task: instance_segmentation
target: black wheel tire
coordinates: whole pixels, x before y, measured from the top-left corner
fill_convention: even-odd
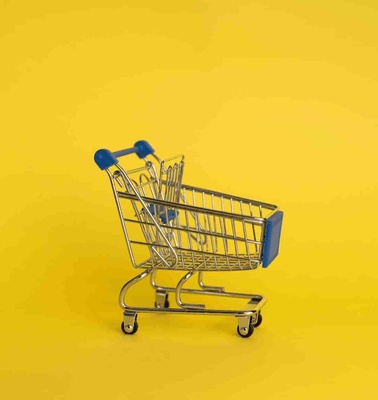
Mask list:
[[[263,321],[263,318],[260,312],[259,311],[256,323],[252,325],[256,328],[259,327]]]
[[[252,323],[251,324],[250,322],[249,327],[247,332],[241,332],[239,326],[237,326],[237,333],[243,338],[248,338],[252,335],[254,331],[254,327]]]
[[[138,323],[139,322],[135,321],[134,326],[132,331],[126,331],[125,328],[124,322],[122,322],[121,326],[121,330],[124,331],[122,332],[128,335],[131,335],[136,333],[138,329]]]

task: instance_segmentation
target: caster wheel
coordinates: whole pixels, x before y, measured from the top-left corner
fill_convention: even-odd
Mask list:
[[[129,325],[124,326],[126,325],[122,321],[121,328],[123,332],[123,333],[131,335],[136,333],[138,329],[138,324],[136,320],[133,327],[132,327]]]
[[[248,328],[240,328],[238,325],[237,330],[237,332],[241,337],[246,338],[250,337],[253,333],[254,331],[254,327],[252,323],[250,323]]]
[[[257,320],[255,324],[252,325],[256,328],[260,326],[263,320],[263,318],[260,312],[259,311]]]
[[[168,300],[165,300],[164,304],[164,308],[169,308],[170,304]],[[155,308],[159,308],[161,307],[158,307],[157,303],[155,302],[154,304]]]
[[[168,294],[166,294],[164,303],[164,307],[159,307],[156,301],[155,302],[154,304],[155,308],[169,308],[170,304],[168,298]]]

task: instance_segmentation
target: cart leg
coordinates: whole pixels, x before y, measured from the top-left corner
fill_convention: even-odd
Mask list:
[[[175,289],[173,288],[159,285],[156,281],[156,279],[157,269],[153,269],[150,275],[150,283],[153,289],[157,291],[166,292],[170,290],[172,291]]]
[[[179,282],[176,288],[176,301],[179,306],[183,308],[194,309],[199,309],[203,310],[205,309],[205,305],[201,304],[197,304],[185,303],[181,300],[181,290],[185,282],[186,282],[198,271],[191,271],[184,275],[184,276]]]
[[[198,279],[198,283],[200,287],[206,291],[215,292],[224,292],[224,287],[212,286],[205,285],[203,281],[203,272],[199,272]]]
[[[152,287],[155,291],[155,307],[158,308],[169,308],[168,291],[174,291],[174,289],[173,288],[165,287],[161,286],[156,283],[156,275],[157,271],[156,269],[151,272],[150,277],[150,283]]]
[[[122,288],[119,297],[119,303],[121,308],[126,312],[132,312],[132,307],[129,307],[125,302],[125,297],[130,287],[139,282],[145,278],[152,272],[152,268],[148,269],[147,269],[126,283]]]

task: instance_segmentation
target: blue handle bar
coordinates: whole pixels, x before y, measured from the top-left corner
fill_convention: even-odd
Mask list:
[[[99,168],[102,170],[106,169],[118,163],[117,157],[119,157],[131,154],[136,153],[139,158],[144,158],[149,155],[154,153],[154,150],[150,144],[146,141],[141,140],[135,143],[134,147],[114,152],[112,152],[106,149],[101,149],[97,151],[94,156],[94,159]]]

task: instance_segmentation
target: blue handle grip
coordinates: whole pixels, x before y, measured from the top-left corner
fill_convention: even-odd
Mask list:
[[[99,168],[102,170],[106,169],[118,163],[117,157],[119,157],[131,154],[136,153],[139,158],[144,158],[149,155],[154,153],[154,150],[150,144],[146,141],[141,140],[135,143],[134,147],[114,152],[112,152],[106,149],[101,149],[96,152],[94,156],[94,159]]]

